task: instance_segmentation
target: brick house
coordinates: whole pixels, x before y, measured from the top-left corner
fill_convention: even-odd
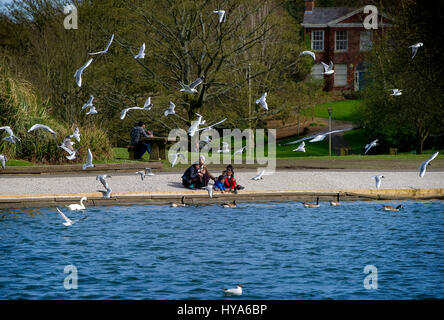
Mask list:
[[[360,8],[338,8],[334,7],[326,8],[316,8],[314,0],[305,0],[305,11],[302,25],[304,28],[304,37],[310,41],[310,48],[316,54],[316,59],[311,72],[313,78],[318,79],[326,78],[325,90],[329,91],[334,90],[344,91],[345,90],[350,90],[358,91],[364,87],[364,76],[367,69],[367,64],[365,60],[366,53],[371,49],[373,37],[386,27],[390,27],[390,18],[384,14],[378,13],[378,30],[369,30],[365,29],[363,23],[367,14],[364,14],[364,7]],[[324,76],[321,61],[328,64],[333,60],[335,73],[329,76]]]

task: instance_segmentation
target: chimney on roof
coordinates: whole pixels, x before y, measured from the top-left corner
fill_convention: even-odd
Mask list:
[[[305,0],[305,12],[308,13],[312,13],[313,10],[315,5],[315,1],[313,0]]]

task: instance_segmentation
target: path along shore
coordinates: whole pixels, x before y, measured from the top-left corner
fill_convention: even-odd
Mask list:
[[[88,205],[99,205],[144,203],[163,204],[178,200],[185,195],[190,203],[210,203],[237,199],[241,201],[259,201],[314,200],[318,196],[323,200],[335,199],[335,194],[340,193],[343,200],[372,199],[444,199],[444,171],[435,171],[427,172],[423,178],[418,177],[418,171],[386,171],[382,172],[370,170],[365,171],[325,170],[291,170],[279,169],[273,174],[264,176],[263,180],[255,181],[250,179],[257,174],[255,170],[243,170],[234,172],[238,183],[246,188],[236,195],[215,193],[214,199],[209,198],[207,192],[203,190],[193,191],[184,188],[181,183],[181,173],[157,173],[153,176],[148,176],[142,181],[139,175],[132,173],[115,173],[108,181],[112,191],[112,199],[101,199],[102,194],[97,190],[104,190],[103,186],[96,179],[96,174],[60,175],[2,176],[0,186],[0,207],[6,208],[23,207],[49,207],[57,204],[72,203],[84,195],[88,197]],[[381,174],[385,175],[380,189],[376,189],[374,175]],[[212,172],[215,176],[219,172]]]

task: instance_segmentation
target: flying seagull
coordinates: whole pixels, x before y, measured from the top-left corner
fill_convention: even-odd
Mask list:
[[[418,43],[414,45],[408,47],[411,48],[412,48],[412,59],[414,58],[419,48],[423,46],[423,43],[421,42]]]
[[[97,191],[102,193],[104,199],[105,198],[109,198],[107,199],[111,198],[111,194],[112,190],[111,188],[107,188],[106,191],[101,190],[97,190]]]
[[[231,151],[229,147],[229,144],[225,142],[222,142],[222,149],[221,149],[216,152],[221,153],[229,153]]]
[[[247,146],[245,146],[240,149],[236,151],[235,151],[233,155],[240,154],[238,153],[242,154],[245,149],[246,151]]]
[[[112,34],[111,38],[108,43],[105,49],[102,51],[94,53],[87,53],[90,55],[96,55],[103,54],[107,53],[109,48],[112,43],[114,38],[114,34]]]
[[[93,114],[97,114],[98,112],[94,106],[91,106],[89,110],[86,114],[87,115]]]
[[[152,173],[152,169],[150,168],[145,168],[145,170],[144,171],[140,171],[136,172],[137,175],[138,173],[141,177],[142,182],[146,176],[154,176],[154,173]]]
[[[56,208],[58,212],[62,217],[65,221],[63,224],[66,226],[70,226],[74,224],[74,221],[70,220],[57,206]]]
[[[180,157],[184,160],[186,160],[184,155],[181,153],[176,153],[174,154],[173,154],[171,163],[171,167],[174,167],[179,157]]]
[[[143,107],[130,107],[122,110],[121,112],[120,119],[123,120],[130,109],[131,110],[147,110],[147,111],[151,110],[152,106],[150,97],[149,96],[145,102]]]
[[[421,163],[420,167],[420,171],[419,175],[421,178],[425,175],[427,166],[431,164],[429,163],[438,156],[439,152],[435,152],[431,157],[422,163]]]
[[[5,163],[7,160],[6,156],[2,154],[0,154],[0,160],[2,168],[5,169]]]
[[[267,93],[266,91],[260,98],[256,100],[256,104],[261,104],[264,109],[268,111],[268,106],[266,101]]]
[[[179,83],[182,88],[181,90],[180,88],[180,92],[184,92],[192,94],[197,92],[197,91],[196,87],[202,83],[205,78],[206,77],[202,76],[198,78],[195,81],[188,85],[184,84],[181,82],[179,82]]]
[[[309,55],[314,59],[312,60],[316,60],[315,53],[311,51],[305,51],[301,52],[299,56],[305,55]]]
[[[41,129],[45,130],[49,132],[55,136],[56,134],[56,132],[54,131],[48,126],[40,124],[36,124],[32,126],[28,131],[28,133],[29,133],[35,130]]]
[[[88,147],[87,158],[85,164],[83,164],[82,169],[82,170],[86,170],[88,168],[93,168],[95,167],[93,163],[92,164],[93,158],[93,156],[90,149]]]
[[[365,153],[366,155],[368,151],[373,147],[377,146],[377,143],[378,139],[375,140],[370,143],[365,145]]]
[[[264,178],[263,177],[263,176],[265,172],[265,170],[264,168],[261,172],[251,179],[252,180],[256,180],[256,181]]]
[[[82,74],[85,69],[92,63],[93,59],[92,58],[89,60],[81,67],[76,71],[74,77],[76,78],[76,82],[79,87],[81,87],[82,83]]]
[[[75,129],[73,134],[68,137],[71,138],[75,138],[79,143],[80,141],[80,137],[81,135],[79,131],[79,128],[77,128]]]
[[[12,129],[8,126],[2,126],[4,127],[0,127],[0,130],[4,130],[10,135],[6,137],[1,140],[8,141],[14,144],[18,141],[18,142],[22,142],[21,141],[18,137],[14,135]]]
[[[197,117],[198,116],[197,120],[193,122],[193,123],[189,128],[188,133],[190,136],[194,136],[195,132],[199,130],[198,129],[200,125],[205,123],[202,116],[201,115],[196,113]]]
[[[213,13],[218,14],[219,23],[221,23],[225,21],[225,10],[214,10]]]
[[[213,129],[214,127],[222,123],[228,119],[226,118],[216,123],[204,128],[199,129],[199,131],[202,130],[203,132],[206,131]]]
[[[164,115],[167,116],[171,114],[175,114],[175,105],[174,103],[170,101],[169,103],[169,107],[168,109],[164,111]]]
[[[305,147],[305,143],[303,140],[302,142],[298,147],[298,148],[293,150],[293,152],[301,151],[302,152],[306,152]]]
[[[111,176],[106,174],[101,174],[103,175],[98,175],[96,176],[96,180],[99,180],[105,188],[105,189],[109,189],[109,186],[106,180],[108,178],[112,178]]]
[[[328,65],[323,62],[320,63],[323,65],[324,69],[324,75],[330,75],[334,73],[333,66],[334,66],[332,60],[329,65]]]
[[[234,295],[238,296],[242,295],[242,288],[243,288],[242,284],[238,284],[236,288],[227,289],[223,289],[225,295]]]
[[[74,142],[72,142],[69,136],[67,136],[59,147],[67,152],[68,152],[69,156],[67,156],[67,159],[70,160],[74,160],[76,156],[76,150],[73,149]]]
[[[344,132],[357,129],[359,128],[349,128],[347,129],[335,130],[323,133],[321,133],[307,137],[302,138],[288,143],[283,144],[283,145],[287,145],[296,144],[306,140],[311,140],[308,142],[316,142],[324,140],[327,135],[335,133]]]
[[[376,184],[376,188],[379,189],[381,185],[382,180],[381,179],[386,177],[382,175],[378,175],[374,177],[375,179]]]
[[[143,43],[139,50],[138,54],[135,56],[133,57],[136,59],[144,59],[145,55],[145,43]]]
[[[394,96],[398,96],[402,95],[402,89],[392,89],[388,90],[393,92],[389,95]]]
[[[205,187],[203,188],[206,189],[210,198],[212,198],[213,194],[213,187],[212,185],[208,185]]]
[[[89,108],[93,107],[93,104],[92,103],[94,99],[95,98],[91,95],[87,102],[88,103],[86,103],[83,105],[81,110],[83,111],[85,109],[89,107]]]

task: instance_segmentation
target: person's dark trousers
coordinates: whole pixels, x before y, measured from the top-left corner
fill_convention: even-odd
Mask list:
[[[139,142],[136,146],[135,158],[140,160],[145,153],[146,152],[150,153],[151,151],[151,149],[150,144],[146,144],[142,142]]]
[[[186,188],[190,188],[190,186],[194,186],[191,188],[198,188],[202,187],[202,184],[199,178],[200,177],[196,177],[191,183],[183,179],[182,178],[182,183]]]

